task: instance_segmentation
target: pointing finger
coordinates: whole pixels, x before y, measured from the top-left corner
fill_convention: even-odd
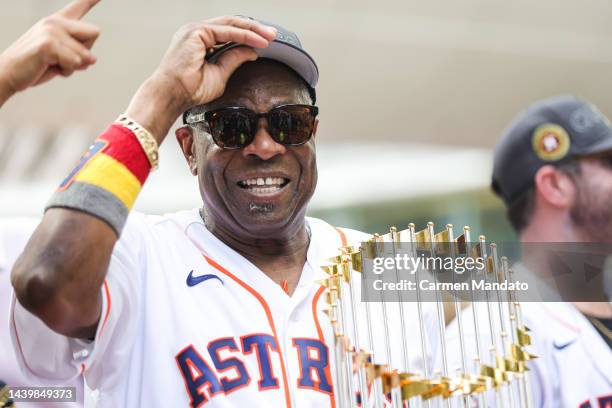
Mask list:
[[[64,17],[74,19],[80,19],[92,9],[100,0],[74,0],[58,12],[58,14]]]

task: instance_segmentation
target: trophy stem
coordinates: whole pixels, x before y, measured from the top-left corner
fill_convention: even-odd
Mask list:
[[[496,337],[497,339],[496,331],[494,326],[493,313],[491,309],[491,302],[488,291],[485,291],[485,299],[487,310],[487,317],[489,328],[491,343],[489,348],[491,359],[491,366],[494,367],[495,373],[495,388],[496,407],[505,407],[506,405],[502,398],[500,390],[501,383],[503,382],[503,372],[500,373],[497,364],[497,356]],[[487,270],[489,266],[489,259],[486,248],[486,238],[482,234],[479,238],[480,251],[482,256],[486,261],[483,270],[482,269],[484,282],[488,282]]]
[[[419,331],[421,351],[421,357],[423,364],[423,370],[424,378],[430,378],[430,372],[428,362],[428,356],[427,341],[425,333],[424,315],[423,311],[421,290],[419,283],[419,268],[417,267],[415,271],[416,292],[417,306],[417,316],[419,324]],[[418,256],[416,234],[414,223],[409,223],[409,234],[411,246],[411,255],[415,260]],[[427,399],[426,404],[428,408],[431,408],[431,401]]]
[[[346,317],[346,307],[345,302],[348,300],[343,292],[342,278],[339,279],[338,289],[339,321],[341,322],[343,337],[342,337],[344,349],[343,348],[344,362],[344,368],[346,372],[346,385],[351,405],[355,405],[356,393],[354,387],[353,364],[353,355],[351,349],[347,343],[349,330],[348,329],[348,325]]]
[[[354,335],[353,339],[355,351],[355,358],[359,360],[359,356],[362,351],[362,347],[360,343],[360,339],[358,327],[358,320],[356,308],[359,305],[354,286],[353,277],[353,270],[348,270],[348,291],[350,296],[351,302],[350,306],[351,310],[352,323]],[[357,365],[358,383],[358,387],[361,398],[362,407],[369,407],[369,396],[364,365],[360,363]]]
[[[475,301],[474,293],[472,285],[469,285],[470,291],[470,302],[471,306],[474,330],[476,354],[474,360],[475,365],[474,374],[476,376],[480,375],[480,369],[483,361],[482,350],[479,326],[479,319],[478,306]],[[466,256],[473,256],[470,232],[470,228],[466,226],[464,229],[464,235],[466,243]],[[481,407],[488,408],[488,402],[486,396],[480,393],[478,397],[478,406]],[[474,281],[474,273],[473,269],[469,269],[470,281]]]
[[[440,342],[440,350],[442,362],[442,366],[440,374],[441,378],[439,379],[442,381],[448,377],[448,362],[446,344],[446,327],[444,305],[439,290],[436,290],[436,303],[437,319]],[[428,241],[430,254],[434,259],[436,255],[436,248],[434,240],[435,235],[433,222],[428,222],[427,227],[429,242]],[[444,405],[449,408],[450,408],[450,402],[448,399],[444,399]],[[441,273],[433,271],[435,281],[439,281],[437,276],[434,275]]]

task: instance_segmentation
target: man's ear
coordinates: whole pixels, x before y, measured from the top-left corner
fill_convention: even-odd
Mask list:
[[[194,176],[197,175],[197,162],[196,158],[195,149],[194,130],[188,126],[184,126],[179,128],[175,132],[176,138],[186,160],[189,167],[190,171]]]
[[[571,208],[576,197],[577,191],[576,187],[572,178],[552,165],[545,165],[538,170],[534,178],[534,183],[536,191],[536,195],[547,203],[547,204],[560,209],[567,208]]]

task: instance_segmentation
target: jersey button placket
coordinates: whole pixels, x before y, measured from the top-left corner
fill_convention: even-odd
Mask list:
[[[291,397],[292,407],[296,408],[296,397],[295,395],[296,391],[294,377],[293,373],[296,373],[297,358],[295,358],[294,351],[292,348],[292,339],[294,330],[296,310],[292,308],[285,316],[283,323],[285,327],[285,336],[283,336],[283,341],[286,352],[287,375],[287,379]]]

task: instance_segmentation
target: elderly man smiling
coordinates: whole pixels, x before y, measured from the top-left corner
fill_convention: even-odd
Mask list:
[[[323,287],[314,282],[323,277],[320,264],[341,246],[367,238],[367,234],[334,228],[323,221],[305,217],[307,204],[315,189],[317,178],[314,139],[318,124],[314,90],[318,77],[317,67],[293,33],[242,17],[223,17],[184,26],[175,36],[158,69],[138,90],[124,115],[94,142],[53,196],[42,221],[12,272],[16,296],[13,302],[11,328],[18,359],[31,375],[62,382],[83,373],[90,387],[100,390],[99,406],[116,407],[197,406],[306,407],[335,406],[333,369],[333,331],[323,312]],[[192,174],[197,178],[203,201],[202,208],[157,217],[128,212],[150,171],[158,164],[157,148],[180,113],[186,125],[175,132]],[[417,339],[416,332],[393,334],[397,344],[405,335]]]

